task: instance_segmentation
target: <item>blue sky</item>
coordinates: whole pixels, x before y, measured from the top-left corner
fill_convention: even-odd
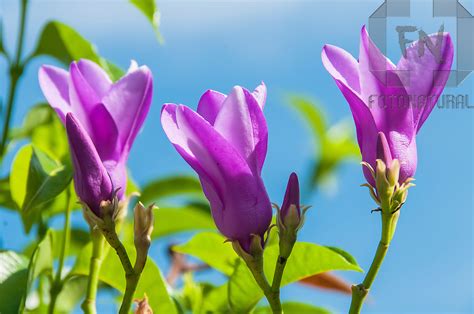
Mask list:
[[[131,152],[129,165],[136,180],[142,184],[158,176],[177,173],[193,173],[166,139],[159,123],[161,104],[165,102],[182,103],[194,108],[204,90],[213,89],[226,93],[236,84],[251,89],[263,80],[269,89],[265,113],[269,127],[269,148],[263,174],[271,199],[280,203],[289,173],[296,170],[303,179],[308,177],[308,169],[314,156],[314,146],[309,130],[299,116],[285,103],[288,93],[300,93],[320,102],[332,122],[350,117],[349,108],[333,81],[321,64],[320,55],[323,44],[329,43],[342,47],[357,57],[360,28],[382,1],[159,1],[164,45],[158,44],[151,28],[143,17],[125,1],[48,1],[32,0],[26,42],[26,52],[31,50],[41,27],[47,20],[57,19],[72,26],[96,45],[103,56],[126,68],[131,58],[151,67],[155,80],[154,100],[148,119]],[[410,190],[408,201],[403,208],[396,235],[373,289],[367,312],[467,313],[473,310],[473,148],[473,125],[474,109],[440,109],[436,108],[421,130],[417,139],[419,156],[416,187]],[[340,247],[353,254],[364,269],[368,269],[379,238],[380,217],[369,212],[375,207],[366,190],[358,186],[364,181],[359,164],[355,162],[344,165],[338,173],[339,183],[337,193],[329,194],[307,195],[304,202],[313,205],[301,234],[301,240]],[[296,285],[283,289],[283,298],[304,301],[342,312],[347,310],[350,300],[347,296],[317,291]],[[21,83],[14,123],[18,124],[31,105],[43,100],[36,78],[39,64],[55,62],[42,57],[29,66]],[[429,33],[437,31],[441,22],[445,23],[446,31],[453,32],[455,23],[450,19],[431,19],[429,1],[416,1],[410,19],[400,19],[400,23],[418,25]],[[0,218],[0,238],[5,248],[20,248],[27,240],[12,235],[21,229],[17,218],[3,212]],[[0,5],[7,47],[13,47],[17,26],[17,0],[3,0]],[[396,62],[400,56],[393,27],[398,20],[390,20],[388,32],[388,55]],[[460,87],[445,89],[446,94],[468,94],[474,105],[474,79],[472,74]],[[0,63],[0,94],[5,96],[6,68],[3,59]],[[162,245],[158,244],[151,251],[165,269],[167,263],[162,258]],[[363,278],[361,274],[340,273],[347,281],[358,282]],[[462,2],[473,13],[474,4],[472,0]]]

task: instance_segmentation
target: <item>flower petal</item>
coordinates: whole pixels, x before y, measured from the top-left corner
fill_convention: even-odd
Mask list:
[[[375,44],[371,40],[364,25],[361,32],[361,38],[359,60],[359,76],[361,87],[361,99],[368,104],[373,116],[378,129],[386,134],[391,131],[396,131],[403,134],[410,139],[415,135],[412,112],[408,100],[408,95],[400,79],[392,62],[384,56]],[[373,104],[371,99],[378,100]]]
[[[450,35],[446,33],[429,35],[427,40],[431,41],[435,46],[432,52],[423,42],[417,41],[411,45],[406,50],[406,58],[402,57],[397,66],[397,71],[404,74],[404,84],[408,94],[414,96],[416,100],[419,97],[429,97],[424,100],[416,101],[411,104],[416,130],[418,131],[431,112],[443,90],[449,77],[451,66],[453,62],[454,48]],[[423,55],[419,55],[420,44],[425,46]]]
[[[89,117],[92,128],[91,138],[100,156],[101,160],[113,160],[117,162],[121,159],[120,148],[118,141],[118,137],[119,131],[112,117],[103,104],[98,104],[90,113]]]
[[[202,96],[199,101],[197,109],[197,113],[198,113],[212,125],[214,125],[215,120],[221,108],[223,103],[227,96],[219,92],[211,90],[207,90]]]
[[[96,95],[100,98],[104,97],[112,85],[112,81],[110,79],[108,75],[99,65],[92,61],[84,59],[82,59],[77,62],[77,68],[81,73],[84,79],[88,84],[94,91]]]
[[[241,87],[235,86],[224,102],[215,122],[214,127],[240,154],[248,163],[254,173],[260,174],[266,156],[268,137],[268,131],[265,118],[261,108],[254,96],[247,90]]]
[[[265,106],[267,94],[267,90],[266,86],[263,81],[259,86],[258,85],[252,93],[252,94],[257,101],[262,110],[263,110],[264,106]]]
[[[106,96],[101,101],[113,118],[119,131],[119,141],[122,152],[127,156],[132,144],[144,121],[151,105],[153,84],[151,72],[145,65],[129,73],[123,77],[113,85]]]
[[[38,74],[40,87],[49,104],[55,109],[59,116],[62,121],[65,122],[65,118],[67,113],[71,111],[71,108],[69,102],[69,76],[68,72],[60,68],[52,66],[43,65],[40,69]]]
[[[230,143],[220,134],[203,118],[198,114],[186,107],[168,104],[163,107],[162,114],[162,125],[168,137],[178,151],[200,176],[204,191],[210,202],[213,216],[217,226],[224,235],[232,239],[240,239],[247,236],[251,233],[263,233],[271,219],[271,209],[269,200],[260,178],[254,175],[247,163]]]
[[[80,199],[84,202],[100,217],[100,202],[104,200],[110,200],[112,195],[112,183],[110,177],[101,161],[96,149],[87,133],[72,113],[68,113],[66,117],[66,129],[69,141],[72,159],[74,166],[74,179],[76,191]]]
[[[346,51],[338,47],[330,45],[324,45],[322,52],[322,61],[324,66],[334,79],[338,80],[343,83],[346,87],[350,88],[355,94],[360,94],[360,87],[358,65],[357,60],[350,54]]]
[[[300,197],[299,182],[297,174],[294,171],[290,176],[288,182],[283,202],[281,208],[281,217],[285,217],[291,205],[295,205],[297,209],[299,214],[300,214]]]

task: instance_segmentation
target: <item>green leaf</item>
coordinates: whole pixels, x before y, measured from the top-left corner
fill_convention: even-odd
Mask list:
[[[282,304],[282,309],[285,314],[329,314],[332,313],[328,310],[320,307],[316,307],[311,305],[297,302],[286,302]],[[259,307],[252,313],[257,314],[272,314],[271,308],[267,306],[263,307]]]
[[[15,210],[16,208],[16,204],[13,200],[11,196],[10,185],[10,181],[9,177],[5,177],[0,179],[0,207],[2,207],[8,209]]]
[[[90,241],[90,232],[81,229],[73,228],[71,230],[70,240],[68,246],[67,256],[77,256],[82,250]],[[59,258],[60,253],[62,244],[63,236],[63,230],[56,230],[50,229],[53,237],[53,258]],[[22,253],[30,257],[33,252],[37,244],[34,242],[26,246]]]
[[[160,25],[160,13],[156,4],[154,0],[129,0],[132,4],[140,10],[151,24],[160,43],[164,42],[161,34],[159,29]]]
[[[87,277],[82,276],[78,276],[67,280],[58,296],[56,304],[54,313],[59,314],[66,314],[73,313],[74,308],[84,299],[86,292],[88,280]]]
[[[339,249],[329,248],[310,243],[301,242],[297,242],[294,247],[291,255],[288,260],[282,280],[282,286],[298,281],[309,276],[333,270],[362,271],[353,258],[347,253]],[[251,310],[258,302],[263,297],[263,293],[255,282],[250,272],[244,263],[239,260],[231,277],[229,283],[229,303],[232,309],[236,312],[246,312]],[[278,246],[272,246],[265,249],[264,258],[264,271],[270,283],[273,278],[273,273],[279,250]]]
[[[18,313],[24,296],[26,291],[28,276],[28,259],[26,256],[20,255],[12,251],[0,252],[0,294],[1,298],[0,307],[0,313]]]
[[[171,314],[176,313],[176,308],[167,290],[166,285],[160,270],[154,261],[149,257],[143,271],[135,294],[135,298],[143,298],[145,292],[149,299],[149,303],[154,312],[167,313]],[[124,294],[126,284],[125,279],[125,273],[119,260],[115,252],[109,246],[103,261],[99,277],[101,281]],[[76,275],[88,276],[89,272],[89,264],[92,251],[92,245],[90,242],[82,251],[78,257],[75,264],[68,277]],[[132,246],[125,244],[127,251],[130,256],[135,254]]]
[[[50,230],[48,230],[42,240],[39,242],[30,259],[30,262],[28,266],[28,275],[26,285],[26,289],[24,297],[21,305],[20,306],[20,312],[22,313],[25,305],[26,297],[32,286],[36,278],[41,274],[45,274],[52,278],[53,264],[53,249],[54,245],[53,234]]]
[[[181,175],[179,176],[171,176],[155,180],[149,183],[144,187],[140,197],[141,202],[145,204],[149,204],[153,202],[177,196],[189,196],[196,197],[200,199],[204,198],[201,186],[199,180],[192,176],[185,176]]]
[[[12,198],[20,209],[26,232],[29,232],[32,225],[38,220],[44,205],[51,201],[65,190],[72,178],[72,170],[70,166],[65,166],[56,161],[46,154],[32,145],[29,144],[22,147],[15,157],[11,168],[10,185]]]
[[[238,257],[234,251],[230,243],[225,243],[226,238],[217,233],[209,232],[202,232],[197,234],[190,240],[187,243],[179,245],[173,247],[173,250],[180,253],[191,255],[198,258],[213,268],[229,276],[233,273],[236,261]]]
[[[123,75],[123,71],[119,68],[101,57],[99,55],[95,47],[75,30],[69,26],[58,21],[51,21],[46,25],[42,31],[34,56],[47,55],[57,59],[65,65],[69,65],[73,61],[80,59],[88,59],[94,61],[106,71],[114,81],[121,77]]]
[[[216,228],[212,218],[208,212],[204,212],[202,209],[191,206],[186,207],[170,208],[160,208],[155,211],[155,221],[156,221],[152,235],[152,238],[157,238],[180,232],[196,230],[213,230]]]
[[[290,103],[300,114],[310,127],[316,144],[318,161],[313,165],[311,184],[313,188],[319,184],[326,185],[335,179],[334,173],[339,165],[346,160],[360,158],[360,153],[359,148],[354,138],[352,124],[349,124],[344,120],[334,125],[329,126],[321,110],[319,105],[301,97],[294,96],[290,98]]]

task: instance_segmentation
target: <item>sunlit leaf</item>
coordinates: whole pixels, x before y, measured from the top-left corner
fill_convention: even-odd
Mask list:
[[[337,252],[333,249],[311,243],[297,242],[289,259],[282,279],[282,286],[298,281],[308,276],[333,270],[361,271],[360,267],[355,263],[352,257],[347,253],[341,250]],[[243,312],[251,310],[263,296],[263,294],[245,264],[240,259],[229,281],[229,303],[232,309],[237,312]],[[264,271],[269,281],[271,282],[276,261],[278,257],[278,246],[271,246],[266,249],[264,255]]]
[[[231,243],[224,243],[226,238],[217,233],[209,232],[202,232],[197,234],[187,242],[173,247],[173,250],[181,253],[191,255],[198,258],[210,266],[226,275],[230,276],[234,271],[235,264],[238,257],[232,248]]]
[[[325,185],[335,181],[335,172],[341,163],[347,160],[360,158],[359,148],[354,138],[353,127],[344,120],[334,125],[329,125],[324,115],[318,105],[302,97],[295,96],[290,98],[290,104],[299,112],[301,117],[306,121],[312,132],[316,147],[315,156],[317,160],[313,166],[312,173],[311,184],[313,188],[318,185]]]
[[[129,0],[132,4],[140,10],[151,24],[159,41],[163,43],[163,39],[159,29],[160,25],[160,13],[156,4],[154,0]]]
[[[199,230],[212,230],[216,228],[211,216],[209,212],[206,212],[201,209],[190,206],[185,207],[169,208],[160,208],[155,211],[155,226],[152,234],[152,238],[156,238],[180,232]]]
[[[286,302],[282,304],[282,309],[285,314],[327,314],[331,313],[330,311],[320,307],[316,307],[311,305],[297,302]],[[257,314],[272,314],[272,309],[268,306],[264,307],[259,307],[252,313]]]
[[[0,294],[1,298],[0,307],[0,313],[18,313],[24,296],[26,291],[28,276],[28,259],[25,255],[20,255],[12,251],[0,252]]]
[[[155,180],[144,186],[140,197],[140,201],[145,204],[146,204],[177,196],[184,196],[202,198],[204,197],[199,180],[192,176],[178,175],[180,176],[171,176]]]
[[[69,184],[72,178],[72,170],[70,166],[66,166],[61,164],[34,146],[29,144],[21,148],[14,159],[11,170],[10,183],[11,195],[20,210],[26,231],[29,232],[32,224],[36,222],[41,212],[42,206],[53,200],[57,196],[61,194]]]
[[[140,279],[137,289],[135,293],[135,298],[143,298],[144,294],[148,296],[150,305],[154,312],[176,314],[176,308],[167,290],[166,285],[161,272],[153,260],[149,257]],[[123,293],[124,293],[126,284],[125,279],[125,273],[117,255],[113,249],[109,249],[103,261],[99,278],[102,282],[110,286]],[[89,265],[92,249],[92,244],[87,244],[78,257],[74,266],[69,276],[79,275],[86,276],[89,274]],[[134,256],[135,253],[133,247],[125,244],[127,250],[130,256]]]
[[[83,299],[86,293],[88,278],[83,276],[77,276],[66,281],[60,293],[59,293],[54,312],[58,314],[66,314],[73,313],[73,311],[76,307]]]
[[[110,75],[113,80],[116,80],[123,75],[123,71],[119,68],[98,55],[96,47],[88,41],[74,29],[69,26],[58,21],[52,21],[45,25],[34,54],[36,56],[43,55],[47,55],[55,58],[65,65],[69,65],[71,62],[82,58],[92,60],[98,64]]]

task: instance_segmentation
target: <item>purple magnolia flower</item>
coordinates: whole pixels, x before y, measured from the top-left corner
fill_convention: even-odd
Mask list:
[[[80,199],[88,205],[95,214],[100,215],[100,202],[104,200],[110,200],[115,189],[119,189],[117,195],[118,199],[123,199],[127,179],[126,168],[126,162],[133,142],[145,119],[150,107],[152,96],[152,76],[150,70],[145,66],[140,67],[133,61],[131,66],[126,75],[116,82],[112,82],[108,76],[96,63],[86,60],[71,63],[69,72],[53,66],[42,66],[39,72],[39,80],[41,88],[47,100],[55,110],[66,127],[75,172],[74,177],[76,191]]]
[[[377,139],[380,131],[384,136],[383,141],[387,142],[391,158],[400,160],[400,183],[413,176],[416,170],[417,162],[416,135],[434,107],[445,86],[452,65],[454,48],[449,34],[445,33],[431,35],[423,40],[415,42],[407,48],[405,56],[395,65],[382,54],[369,37],[365,27],[362,27],[359,60],[354,59],[348,52],[335,46],[327,45],[322,50],[322,60],[325,67],[335,80],[337,85],[349,104],[356,125],[357,137],[363,160],[375,168],[377,153]],[[364,173],[366,178],[371,185],[375,184],[369,170],[364,167]]]
[[[294,205],[296,210],[298,220],[300,219],[301,215],[300,201],[300,197],[299,182],[297,174],[294,171],[290,176],[288,182],[283,202],[280,210],[280,214],[282,221],[284,221],[290,210],[290,206]]]
[[[261,177],[261,173],[267,150],[268,131],[265,118],[262,111],[266,100],[266,87],[262,83],[253,93],[236,85],[228,96],[215,91],[208,90],[201,98],[198,105],[197,113],[183,105],[165,104],[162,109],[161,122],[166,134],[179,153],[198,174],[205,194],[209,200],[214,220],[219,230],[229,239],[238,241],[244,249],[248,250],[252,234],[263,236],[271,221],[272,213],[271,204]]]

